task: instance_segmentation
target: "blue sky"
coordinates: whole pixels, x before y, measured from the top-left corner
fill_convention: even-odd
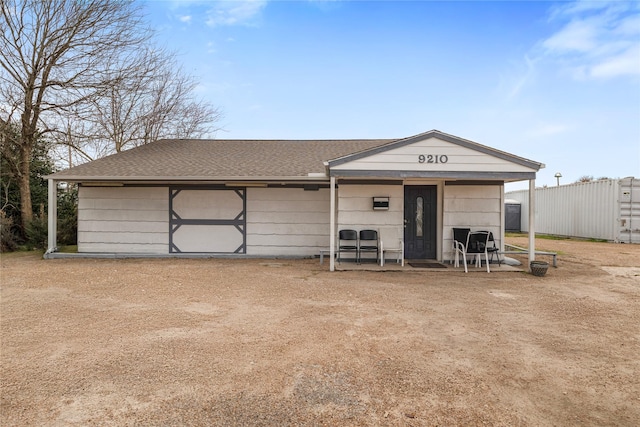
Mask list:
[[[574,182],[582,176],[611,177],[640,176],[640,2],[454,1],[201,1],[177,0],[142,2],[151,26],[157,30],[159,43],[179,52],[185,70],[199,78],[198,95],[222,109],[225,116],[216,137],[239,139],[299,139],[400,138],[436,129],[546,164],[539,173],[536,185],[556,185],[555,172],[562,173],[561,184]],[[525,182],[507,185],[507,190],[528,187]]]

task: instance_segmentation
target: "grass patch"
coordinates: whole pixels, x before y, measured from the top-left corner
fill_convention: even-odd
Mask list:
[[[21,247],[16,250],[9,252],[2,252],[1,257],[5,258],[17,258],[34,256],[42,258],[44,251],[42,250],[38,250],[28,249],[25,247]]]
[[[525,233],[509,232],[505,232],[505,237],[526,237],[529,236]]]
[[[551,240],[555,240],[559,241],[564,240],[572,240],[576,241],[593,242],[606,243],[609,241],[605,239],[591,238],[585,238],[565,236],[554,235],[544,234],[540,234],[536,233],[536,239]],[[505,232],[505,237],[512,237],[517,238],[519,237],[524,238],[528,237],[528,233]]]
[[[561,236],[552,235],[540,234],[536,234],[536,238],[540,239],[549,240],[571,240],[571,237]]]
[[[1,256],[4,257],[9,257],[36,256],[41,257],[44,255],[45,251],[41,249],[33,249],[25,245],[23,245],[18,247],[15,251],[7,252],[3,252]],[[78,249],[77,245],[63,245],[58,247],[58,252],[69,253],[77,253]]]

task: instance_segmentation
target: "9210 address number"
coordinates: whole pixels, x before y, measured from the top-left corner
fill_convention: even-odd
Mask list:
[[[418,158],[419,163],[431,163],[429,164],[447,163],[448,161],[448,156],[446,155],[419,155]]]

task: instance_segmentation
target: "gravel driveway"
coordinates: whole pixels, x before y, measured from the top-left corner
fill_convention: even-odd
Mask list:
[[[147,425],[156,426],[201,425],[243,426],[340,425],[428,426],[443,425],[593,425],[640,426],[640,245],[538,239],[537,249],[560,251],[559,266],[542,278],[523,273],[469,273],[425,268],[408,272],[330,272],[316,260],[236,260],[204,259],[98,260],[72,259],[43,261],[36,253],[3,254],[1,262],[1,422],[3,426]],[[508,243],[526,245],[526,238],[509,238]]]

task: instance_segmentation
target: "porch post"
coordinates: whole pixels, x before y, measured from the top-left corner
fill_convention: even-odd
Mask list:
[[[530,262],[535,260],[535,179],[530,179],[529,182],[529,247],[529,271],[530,269]]]
[[[336,235],[335,230],[335,212],[336,198],[335,200],[336,193],[335,188],[336,180],[334,176],[331,176],[330,179],[330,249],[329,253],[330,257],[330,270],[331,272],[335,271],[335,239]]]
[[[46,253],[50,253],[55,251],[57,246],[57,182],[52,179],[48,179],[48,247]]]
[[[506,222],[505,191],[505,185],[504,181],[501,187],[500,202],[500,244],[499,251],[502,252],[506,249],[504,249],[505,235]]]

